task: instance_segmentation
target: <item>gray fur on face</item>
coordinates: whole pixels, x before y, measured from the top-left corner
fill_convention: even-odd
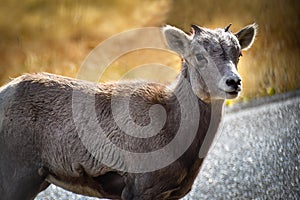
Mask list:
[[[164,27],[163,30],[166,40],[170,48],[178,53],[188,65],[189,75],[194,93],[202,100],[208,100],[211,98],[235,98],[241,90],[241,79],[236,69],[241,54],[241,50],[250,48],[255,38],[257,26],[255,23],[251,25],[247,26],[235,34],[231,33],[229,27],[212,30],[194,25],[192,25],[192,34],[189,35],[174,27],[168,26]]]

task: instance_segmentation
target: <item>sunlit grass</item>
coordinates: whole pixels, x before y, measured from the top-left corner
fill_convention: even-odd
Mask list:
[[[100,80],[102,82],[114,80],[127,79],[143,79],[162,82],[163,83],[167,83],[173,81],[176,77],[180,70],[180,57],[173,53],[161,50],[144,49],[131,52],[122,56],[117,60],[110,65],[104,73]],[[164,68],[169,68],[165,72]]]
[[[113,0],[107,1],[99,1],[95,0],[83,1],[72,1],[68,0],[58,1],[48,1],[28,0],[24,1],[10,0],[5,0],[1,2],[0,11],[0,32],[1,36],[0,45],[0,85],[6,83],[10,77],[15,77],[25,72],[34,72],[45,71],[53,73],[75,77],[78,70],[81,64],[90,51],[94,48],[102,41],[115,34],[125,30],[147,26],[159,26],[163,24],[169,7],[169,1],[140,1],[136,0],[130,1]]]

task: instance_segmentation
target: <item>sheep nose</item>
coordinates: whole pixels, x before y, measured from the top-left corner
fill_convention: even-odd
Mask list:
[[[242,90],[240,89],[241,83],[241,79],[238,77],[230,77],[232,78],[228,78],[226,81],[226,85],[230,87],[235,89],[236,90]]]

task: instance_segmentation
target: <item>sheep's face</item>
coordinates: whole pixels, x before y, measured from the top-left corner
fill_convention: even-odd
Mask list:
[[[201,99],[208,102],[211,99],[232,99],[237,97],[242,89],[240,76],[237,71],[237,66],[242,49],[248,49],[253,43],[256,33],[256,25],[252,24],[242,29],[238,33],[234,34],[229,31],[229,26],[224,29],[211,30],[194,25],[191,26],[193,31],[191,35],[186,34],[181,30],[171,26],[165,26],[163,29],[163,33],[170,48],[182,56],[183,60],[183,64],[187,65],[188,71],[188,78],[191,84],[193,92]]]

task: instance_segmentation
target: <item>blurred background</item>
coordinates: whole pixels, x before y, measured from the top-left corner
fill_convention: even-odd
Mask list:
[[[239,66],[239,71],[243,79],[243,92],[238,101],[248,101],[253,98],[280,93],[300,88],[300,60],[299,56],[300,40],[300,4],[298,0],[232,0],[228,1],[214,0],[133,0],[129,1],[117,0],[87,0],[83,1],[75,0],[1,0],[0,7],[0,85],[7,83],[10,79],[24,73],[44,71],[74,77],[76,76],[80,66],[90,51],[103,41],[113,35],[130,29],[171,24],[189,32],[191,23],[210,28],[224,27],[232,22],[231,32],[235,32],[248,24],[256,22],[259,26],[258,37],[250,50],[243,53]],[[179,72],[180,66],[180,57],[170,53],[148,50],[130,52],[111,64],[110,68],[106,71],[100,81],[118,80],[129,70],[137,65],[152,62],[162,63],[171,67]],[[162,73],[157,75],[162,82],[171,81],[174,77]],[[152,73],[148,69],[145,73]]]

